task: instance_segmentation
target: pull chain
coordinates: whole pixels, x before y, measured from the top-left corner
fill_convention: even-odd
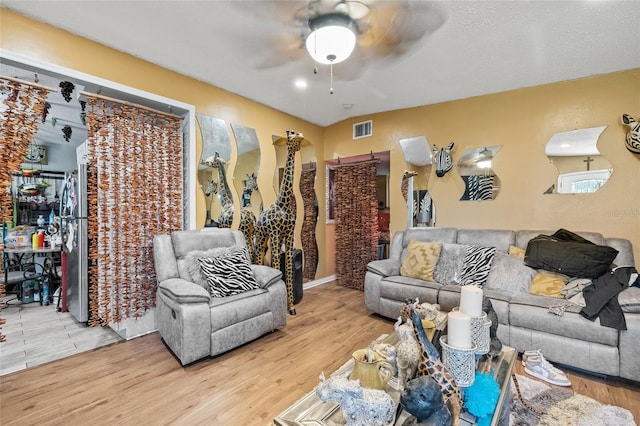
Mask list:
[[[331,62],[330,67],[330,94],[332,94],[334,93],[333,84],[333,62]]]

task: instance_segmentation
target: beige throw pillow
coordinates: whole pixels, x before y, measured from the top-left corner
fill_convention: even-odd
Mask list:
[[[416,240],[411,240],[407,246],[407,253],[400,270],[401,275],[413,278],[421,279],[427,281],[434,281],[434,272],[440,255],[441,247],[441,243],[427,242],[423,242]]]
[[[561,291],[568,282],[569,278],[568,276],[555,272],[543,270],[538,270],[538,273],[533,277],[528,291],[532,294],[557,298],[565,298]]]

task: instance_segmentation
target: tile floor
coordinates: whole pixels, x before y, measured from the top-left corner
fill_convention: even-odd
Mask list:
[[[6,320],[6,324],[2,328],[2,332],[7,336],[6,341],[0,344],[0,376],[103,346],[123,340],[115,331],[108,327],[90,327],[78,322],[68,313],[57,312],[55,305],[42,306],[38,303],[21,304],[14,298],[0,311],[0,316]]]

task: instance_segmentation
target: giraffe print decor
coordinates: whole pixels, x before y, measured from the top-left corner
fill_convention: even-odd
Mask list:
[[[310,143],[301,134],[291,130],[287,130],[287,137],[276,140],[275,145],[286,143],[287,149],[287,155],[284,173],[277,199],[270,207],[261,212],[255,226],[255,234],[254,263],[262,265],[268,248],[271,253],[271,267],[280,270],[280,253],[283,242],[285,247],[285,281],[287,289],[287,304],[290,315],[295,315],[293,283],[293,258],[296,211],[292,209],[292,203],[295,199],[293,189],[295,155],[300,149],[301,145]]]
[[[453,425],[459,424],[459,416],[463,405],[461,392],[456,382],[454,377],[442,361],[438,352],[434,345],[429,341],[423,328],[420,316],[414,306],[409,305],[415,336],[421,350],[421,356],[417,368],[416,377],[427,375],[433,378],[440,387],[445,401],[450,403],[452,411]]]
[[[221,228],[230,228],[233,222],[234,208],[231,192],[226,178],[225,161],[221,159],[217,151],[213,157],[209,157],[202,161],[203,164],[218,170],[218,194],[220,202],[222,206],[222,210],[218,218],[218,226]]]

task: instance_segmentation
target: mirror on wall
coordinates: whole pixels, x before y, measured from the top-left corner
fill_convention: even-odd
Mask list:
[[[259,141],[255,129],[236,124],[230,124],[236,141],[237,151],[237,160],[233,177],[233,184],[240,201],[240,208],[250,210],[257,218],[263,207],[262,198],[257,183],[259,169],[261,157]]]
[[[611,164],[606,158],[602,156],[597,148],[597,142],[606,126],[595,127],[555,133],[546,144],[545,152],[551,163],[558,169],[558,176],[555,182],[546,190],[544,194],[562,194],[591,193],[596,191],[607,182],[611,175],[613,169]]]
[[[499,145],[495,146],[486,146],[468,149],[460,158],[457,164],[458,172],[465,184],[465,189],[460,199],[466,201],[485,201],[495,199],[498,194],[500,187],[500,181],[493,169],[493,160],[502,146]]]
[[[201,131],[203,147],[201,158],[198,165],[198,184],[203,191],[206,199],[206,213],[205,226],[229,226],[233,220],[233,202],[226,177],[226,173],[231,156],[231,139],[226,124],[224,120],[197,113],[196,117]]]
[[[400,187],[403,196],[407,204],[407,213],[408,227],[425,226],[435,226],[435,207],[430,193],[428,189],[429,178],[431,174],[432,164],[432,152],[426,136],[418,136],[399,140],[405,159],[406,164]]]

